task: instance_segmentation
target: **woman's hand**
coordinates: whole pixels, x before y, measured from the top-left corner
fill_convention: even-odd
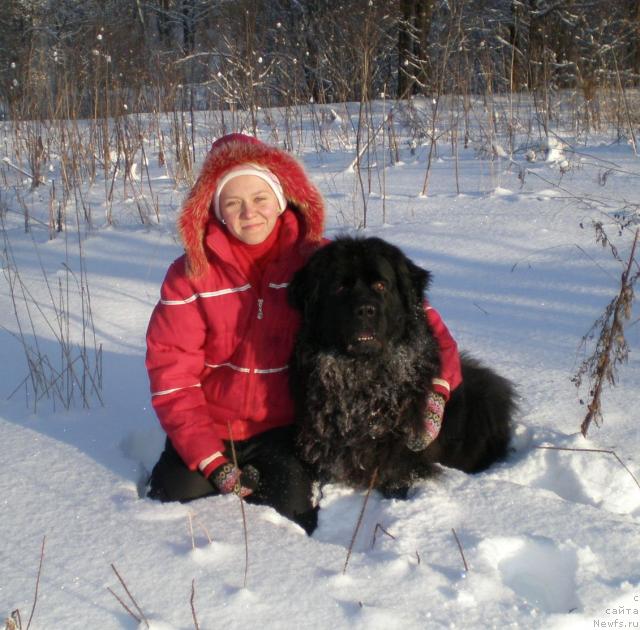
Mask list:
[[[427,403],[426,414],[422,430],[419,435],[412,436],[408,439],[406,444],[409,449],[415,452],[421,451],[427,448],[438,436],[441,426],[446,402],[443,395],[432,391],[428,396]]]
[[[259,473],[257,469],[250,465],[245,466],[242,470],[230,463],[226,463],[214,470],[209,477],[209,481],[223,494],[227,494],[234,493],[243,498],[248,496],[254,492],[258,487],[259,483]]]

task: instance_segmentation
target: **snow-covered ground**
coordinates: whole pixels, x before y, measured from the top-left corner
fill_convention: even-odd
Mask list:
[[[567,133],[560,143],[523,146],[509,159],[502,144],[491,162],[484,153],[460,147],[457,164],[447,143],[441,146],[430,177],[428,195],[421,197],[429,142],[400,146],[400,163],[384,168],[384,224],[381,158],[373,174],[366,233],[386,238],[435,275],[430,297],[461,346],[516,382],[521,401],[512,453],[507,461],[473,477],[451,469],[418,484],[406,502],[371,496],[345,574],[342,569],[365,494],[335,485],[323,488],[319,527],[312,538],[269,508],[245,505],[248,528],[248,567],[239,502],[235,497],[208,498],[188,505],[160,504],[141,497],[141,488],[163,445],[163,436],[150,406],[144,360],[144,334],[167,265],[180,254],[173,223],[186,187],[176,187],[148,146],[150,182],[161,216],[141,226],[135,204],[120,182],[112,209],[116,225],[103,226],[105,185],[99,181],[83,193],[94,213],[93,229],[80,228],[86,277],[80,271],[76,228],[49,240],[45,225],[52,183],[32,191],[16,170],[4,164],[0,195],[5,237],[3,266],[14,263],[27,290],[37,339],[30,335],[20,291],[14,290],[28,344],[59,364],[60,348],[49,325],[55,318],[54,305],[70,296],[70,336],[78,343],[82,325],[76,281],[89,286],[96,341],[102,345],[103,407],[89,391],[87,409],[79,398],[69,411],[44,399],[35,404],[30,387],[19,385],[28,374],[7,278],[0,280],[0,620],[18,608],[25,628],[35,599],[32,629],[142,628],[107,589],[111,589],[133,607],[111,565],[115,566],[154,630],[195,628],[192,604],[200,628],[561,628],[640,627],[640,489],[632,475],[639,479],[640,325],[631,325],[626,332],[632,351],[615,389],[604,390],[604,425],[580,436],[588,390],[577,391],[571,380],[584,356],[579,342],[618,290],[622,266],[595,241],[591,220],[603,221],[623,258],[629,253],[633,229],[617,233],[610,216],[640,198],[640,164],[628,145],[592,137],[580,145]],[[362,219],[362,196],[349,169],[356,150],[330,129],[324,133],[337,139],[331,152],[315,152],[312,128],[301,130],[301,158],[327,199],[329,238]],[[25,235],[21,200],[31,210],[33,230]],[[59,164],[52,159],[50,176],[59,187]],[[91,337],[88,361],[94,361]]]

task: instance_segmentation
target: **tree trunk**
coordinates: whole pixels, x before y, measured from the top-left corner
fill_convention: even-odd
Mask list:
[[[183,46],[184,53],[189,54],[193,52],[195,48],[195,15],[194,0],[183,0],[182,5]]]
[[[428,85],[430,77],[428,62],[428,51],[431,27],[435,5],[435,0],[400,0],[400,19],[398,31],[398,84],[397,93],[398,97],[406,97],[417,92],[420,86]]]
[[[525,22],[523,18],[522,6],[518,0],[512,0],[510,9],[511,13],[511,22],[509,26],[509,42],[511,46],[512,63],[510,84],[513,91],[518,91],[527,85],[527,70],[524,62],[525,56],[525,43],[523,42],[522,31],[525,27]]]
[[[414,54],[419,66],[418,73],[418,80],[423,85],[428,85],[431,77],[430,75],[428,59],[428,49],[430,41],[430,34],[435,6],[435,0],[418,0],[415,4],[416,13],[415,17],[416,35],[417,37],[414,43]]]
[[[640,83],[640,3],[638,0],[634,0],[631,4],[631,12],[630,19],[632,36],[631,37],[631,48],[632,46],[631,57],[632,70],[634,77],[634,84],[637,85]]]
[[[159,0],[159,7],[157,21],[158,37],[159,35],[160,44],[162,48],[168,49],[172,46],[171,35],[171,29],[169,12],[170,8],[170,0]]]
[[[398,36],[398,67],[397,96],[400,98],[409,96],[412,92],[414,83],[413,76],[413,71],[411,67],[413,49],[414,7],[414,2],[410,0],[400,0],[400,18]]]

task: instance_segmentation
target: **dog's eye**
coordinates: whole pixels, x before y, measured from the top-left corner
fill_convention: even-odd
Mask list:
[[[381,293],[385,291],[386,289],[386,284],[382,281],[377,281],[372,284],[372,288],[376,291]]]

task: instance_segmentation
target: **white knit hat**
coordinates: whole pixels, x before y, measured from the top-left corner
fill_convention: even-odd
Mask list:
[[[287,202],[285,198],[282,186],[278,178],[269,170],[253,163],[247,163],[236,166],[225,174],[219,181],[217,185],[214,197],[214,211],[217,218],[222,221],[219,202],[223,187],[232,179],[239,176],[248,175],[257,176],[266,182],[273,191],[277,199],[280,212],[281,214],[286,208]]]

